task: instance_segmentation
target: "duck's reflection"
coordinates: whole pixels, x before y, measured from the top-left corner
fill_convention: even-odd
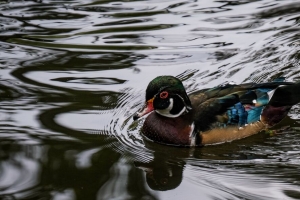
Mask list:
[[[146,181],[149,187],[154,190],[165,191],[174,189],[179,186],[182,181],[182,176],[185,163],[184,161],[178,162],[177,163],[173,162],[166,162],[164,157],[161,157],[157,155],[155,159],[152,162],[148,163],[135,162],[135,166],[145,171],[146,175]]]
[[[58,199],[62,198],[67,199],[112,199],[116,198],[121,199],[157,199],[154,193],[145,185],[143,172],[134,166],[132,162],[122,156],[122,154],[103,146],[98,146],[87,144],[68,142],[61,142],[55,145],[22,145],[11,143],[0,143],[0,199],[8,197],[14,199]]]
[[[181,184],[183,177],[183,172],[186,164],[185,159],[189,157],[189,155],[193,154],[195,149],[193,148],[181,148],[163,145],[147,141],[145,141],[146,148],[153,150],[153,159],[149,162],[144,162],[136,161],[134,162],[136,167],[143,170],[145,174],[146,178],[147,185],[153,190],[163,191],[170,190],[177,188]]]

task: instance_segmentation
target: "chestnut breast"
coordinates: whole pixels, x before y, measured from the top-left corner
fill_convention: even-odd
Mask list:
[[[160,143],[178,145],[190,145],[191,141],[190,140],[190,135],[193,127],[190,125],[193,124],[189,121],[187,116],[183,115],[176,118],[168,118],[160,115],[155,112],[152,112],[146,119],[142,128],[142,131],[143,135],[152,140]]]

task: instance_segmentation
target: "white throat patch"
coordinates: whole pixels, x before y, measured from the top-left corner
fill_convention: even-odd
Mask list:
[[[170,105],[165,109],[158,109],[154,110],[157,111],[155,112],[163,116],[171,118],[175,118],[179,116],[184,113],[187,109],[188,108],[184,107],[183,108],[178,114],[174,114],[176,115],[170,113],[171,109],[172,110],[174,102],[173,98],[170,98]]]

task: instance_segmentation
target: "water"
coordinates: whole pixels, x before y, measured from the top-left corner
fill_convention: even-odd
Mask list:
[[[123,1],[53,1],[37,0],[33,1],[0,1],[0,191],[0,199],[53,199],[57,200],[72,199],[205,199],[300,199],[300,131],[295,131],[273,136],[263,133],[230,143],[193,149],[168,147],[143,141],[139,131],[142,121],[133,123],[132,116],[142,104],[146,87],[150,80],[159,75],[173,75],[181,78],[188,91],[215,86],[227,82],[265,82],[284,75],[289,82],[299,80],[300,39],[300,5],[298,1],[287,0],[283,1],[268,0],[260,1],[188,1],[177,0]],[[295,106],[282,124],[299,128],[299,106]]]

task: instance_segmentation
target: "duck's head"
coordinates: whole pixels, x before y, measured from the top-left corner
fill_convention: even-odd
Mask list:
[[[190,100],[181,81],[179,79],[172,76],[158,76],[150,82],[146,90],[146,101],[145,105],[141,111],[136,113],[134,117],[134,121],[135,120],[155,110],[158,114],[166,117],[173,118],[177,117],[185,113],[190,111],[192,108]]]

